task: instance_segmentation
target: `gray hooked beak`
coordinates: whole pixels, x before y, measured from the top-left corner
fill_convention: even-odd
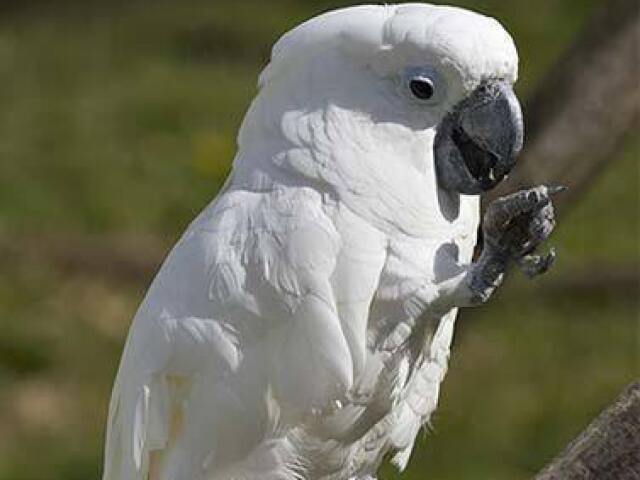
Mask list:
[[[480,85],[471,95],[461,102],[446,116],[438,127],[434,145],[435,161],[439,184],[445,189],[465,194],[477,194],[495,187],[512,169],[523,144],[523,125],[521,108],[510,84],[503,81],[487,81]]]

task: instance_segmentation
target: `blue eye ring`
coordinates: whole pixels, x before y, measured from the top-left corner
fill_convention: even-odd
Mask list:
[[[433,67],[427,66],[413,66],[405,68],[402,74],[402,82],[405,95],[415,102],[430,104],[436,103],[444,98],[444,92],[443,83],[439,74]]]

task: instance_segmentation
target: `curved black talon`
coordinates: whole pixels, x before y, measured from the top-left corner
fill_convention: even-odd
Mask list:
[[[554,195],[562,192],[568,190],[569,187],[568,187],[564,185],[558,185],[554,186],[547,186],[547,193],[550,195]]]

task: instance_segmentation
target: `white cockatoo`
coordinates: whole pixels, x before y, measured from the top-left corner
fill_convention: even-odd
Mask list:
[[[232,173],[220,194],[191,224],[161,267],[133,321],[114,385],[107,428],[104,480],[371,480],[386,454],[400,470],[407,464],[417,434],[437,406],[439,388],[446,371],[457,308],[484,303],[498,285],[509,262],[515,261],[531,275],[545,271],[554,257],[531,254],[553,229],[552,188],[541,186],[503,197],[490,205],[484,220],[484,247],[476,262],[472,258],[479,221],[479,194],[500,182],[513,166],[523,140],[521,110],[512,89],[517,73],[517,53],[512,39],[496,20],[459,8],[421,4],[352,7],[319,15],[285,34],[273,47],[270,63],[260,75],[259,90],[242,123]]]

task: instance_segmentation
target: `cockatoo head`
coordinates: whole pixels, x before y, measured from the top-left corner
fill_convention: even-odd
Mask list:
[[[419,4],[398,5],[352,7],[323,14],[304,23],[284,35],[274,46],[271,61],[260,76],[260,91],[244,121],[239,137],[240,149],[237,169],[242,170],[243,159],[267,155],[276,169],[297,173],[313,181],[327,184],[346,197],[373,198],[375,191],[391,191],[392,195],[378,204],[392,202],[404,195],[414,200],[421,195],[418,191],[437,188],[464,194],[476,194],[494,187],[511,169],[522,146],[523,128],[520,107],[512,89],[517,75],[517,53],[511,37],[496,20],[460,8]],[[424,186],[432,179],[437,184]]]

